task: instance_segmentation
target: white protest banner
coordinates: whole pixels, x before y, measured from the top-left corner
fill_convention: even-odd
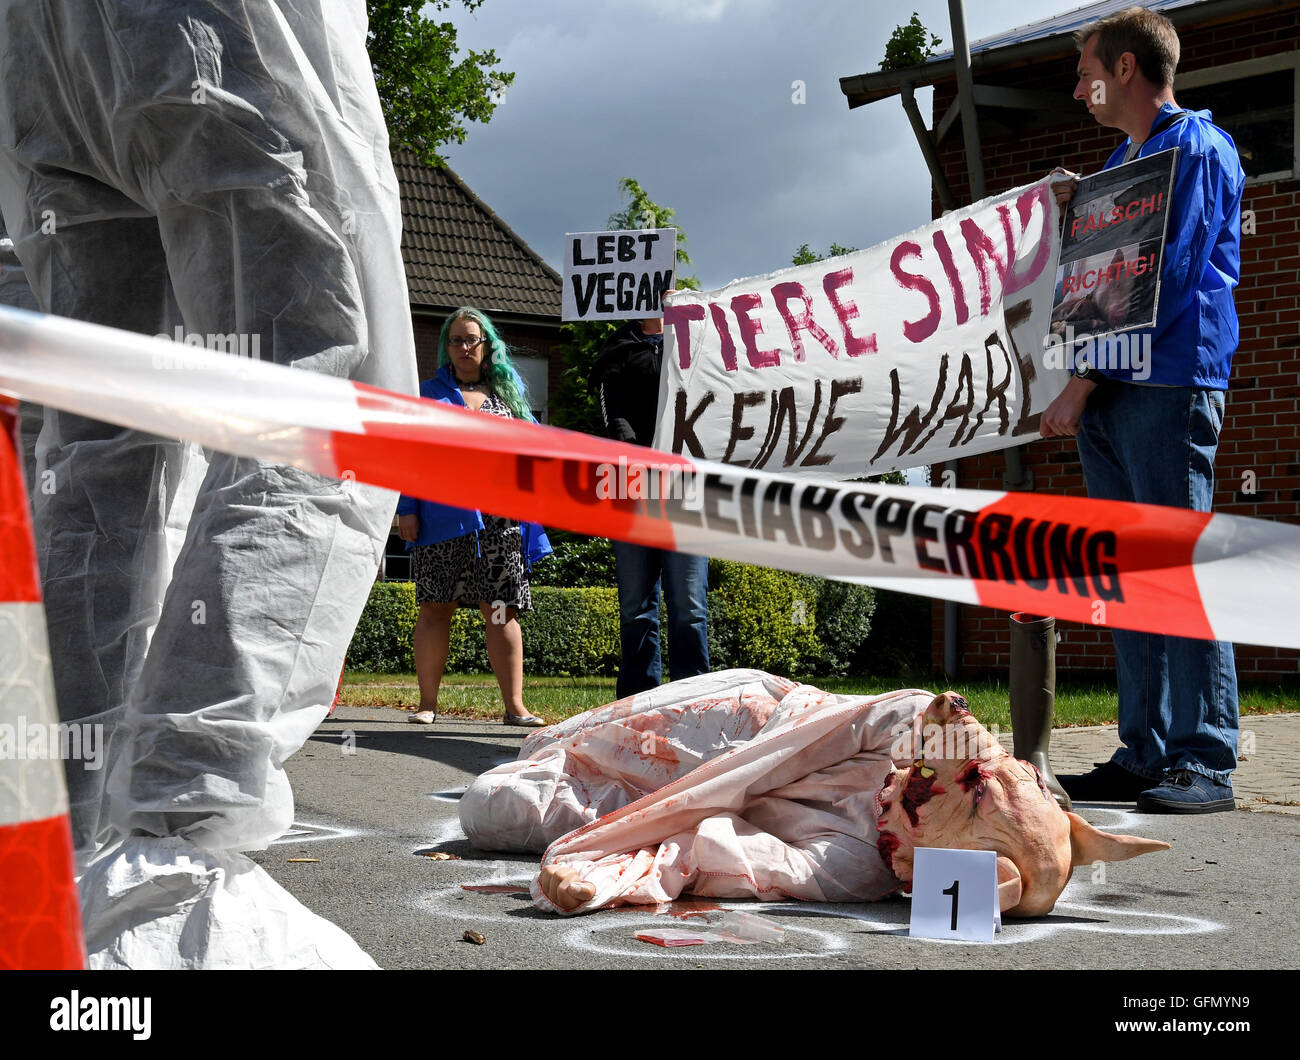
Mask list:
[[[662,294],[673,287],[676,257],[676,228],[565,234],[562,315],[564,321],[599,319],[642,319],[662,316]]]
[[[1059,210],[1046,180],[975,204],[869,250],[738,282],[714,292],[680,291],[665,307],[665,351],[655,448],[698,458],[772,471],[855,478],[1020,444],[1037,435],[1039,416],[1069,378],[1065,370],[1047,371],[1043,365],[1059,239]]]

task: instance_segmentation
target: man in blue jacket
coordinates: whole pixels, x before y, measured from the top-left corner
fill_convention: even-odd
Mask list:
[[[1148,358],[1097,356],[1096,366],[1079,359],[1066,389],[1042,414],[1043,436],[1076,435],[1090,497],[1210,511],[1213,492],[1213,466],[1238,328],[1232,293],[1240,275],[1240,212],[1244,175],[1232,139],[1211,123],[1209,112],[1183,112],[1174,100],[1173,77],[1180,53],[1176,30],[1165,17],[1141,8],[1129,8],[1075,32],[1080,51],[1075,98],[1085,102],[1096,121],[1129,134],[1105,168],[1175,147],[1179,148],[1155,328],[1122,335],[1120,342],[1150,342]],[[1231,773],[1235,767],[1238,725],[1236,675],[1231,644],[1115,630],[1121,747],[1110,761],[1081,776],[1060,778],[1073,800],[1135,800],[1141,812],[1200,813],[1234,809]],[[1073,188],[1058,184],[1057,200],[1068,201]]]

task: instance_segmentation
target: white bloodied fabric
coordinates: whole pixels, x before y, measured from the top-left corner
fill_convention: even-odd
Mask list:
[[[414,394],[417,380],[400,245],[399,197],[365,43],[363,0],[240,2],[236,0],[125,0],[105,5],[66,4],[55,0],[2,0],[3,62],[0,66],[0,205],[38,306],[45,312],[184,341],[158,344],[157,372],[184,375],[186,342]],[[35,490],[35,525],[61,719],[104,726],[110,749],[107,769],[68,771],[74,839],[82,865],[115,836],[179,837],[205,852],[262,848],[291,823],[294,803],[282,767],[328,710],[349,639],[378,563],[395,502],[394,494],[268,462],[213,453],[189,515],[179,509],[190,446],[49,409],[37,449],[38,470],[54,488]],[[159,911],[154,954],[135,946],[132,961],[170,967],[185,920]],[[118,878],[102,867],[82,883],[88,936],[104,949],[115,945],[93,918],[114,918],[113,900],[86,891],[92,881]],[[170,845],[144,845],[132,855],[135,877],[172,872]],[[189,526],[173,569],[166,538],[168,524]],[[248,962],[274,966],[277,936],[252,934],[269,948]],[[235,898],[206,907],[227,916]],[[248,890],[242,900],[255,919],[256,900]]]
[[[481,774],[468,788],[459,801],[460,822],[467,838],[480,849],[539,853],[557,838],[676,780],[704,762],[752,739],[764,726],[782,698],[797,683],[755,670],[733,670],[697,676],[634,695],[536,732],[523,741],[518,759]]]
[[[465,834],[479,847],[546,851],[531,893],[539,909],[576,914],[614,905],[668,903],[684,893],[708,897],[842,902],[878,900],[911,882],[913,849],[933,846],[998,852],[999,905],[1007,915],[1034,916],[1049,912],[1076,866],[1098,860],[1122,860],[1169,847],[1162,841],[1102,834],[1078,816],[1060,810],[1033,766],[1017,761],[977,722],[958,694],[903,690],[872,696],[839,695],[748,669],[689,678],[579,716],[525,741],[518,759],[478,777],[461,801]]]
[[[537,849],[549,841],[542,865],[576,867],[596,895],[575,910],[557,910],[534,881],[532,891],[536,905],[551,912],[585,912],[613,904],[670,902],[684,892],[711,897],[757,897],[765,900],[860,901],[880,899],[901,886],[876,850],[875,796],[895,766],[890,751],[934,697],[928,692],[905,690],[873,697],[836,695],[757,671],[736,670],[683,680],[580,716],[534,735],[521,749],[520,759],[481,776],[462,797],[461,822],[472,843],[517,842],[506,849]]]

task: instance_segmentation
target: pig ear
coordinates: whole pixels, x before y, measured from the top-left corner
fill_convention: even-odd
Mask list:
[[[946,697],[949,693],[940,693],[933,698],[923,713],[922,717],[928,721],[942,723],[947,717],[949,712]]]
[[[1111,862],[1125,860],[1147,853],[1171,848],[1167,842],[1126,835],[1113,835],[1097,830],[1077,814],[1067,811],[1066,815],[1070,821],[1070,833],[1072,856],[1072,868],[1100,861]]]
[[[942,724],[957,716],[970,713],[968,701],[958,693],[950,690],[939,694],[934,698],[925,710],[924,715],[927,719]]]
[[[998,856],[997,861],[998,893],[1000,911],[1004,913],[1018,905],[1022,896],[1022,879],[1018,869],[1012,860],[1004,856]]]

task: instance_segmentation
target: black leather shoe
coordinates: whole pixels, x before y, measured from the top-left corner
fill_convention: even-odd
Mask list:
[[[1158,782],[1131,772],[1111,761],[1096,764],[1096,768],[1085,774],[1059,777],[1060,782],[1072,800],[1085,802],[1098,801],[1112,801],[1135,802],[1140,794],[1153,788]]]

